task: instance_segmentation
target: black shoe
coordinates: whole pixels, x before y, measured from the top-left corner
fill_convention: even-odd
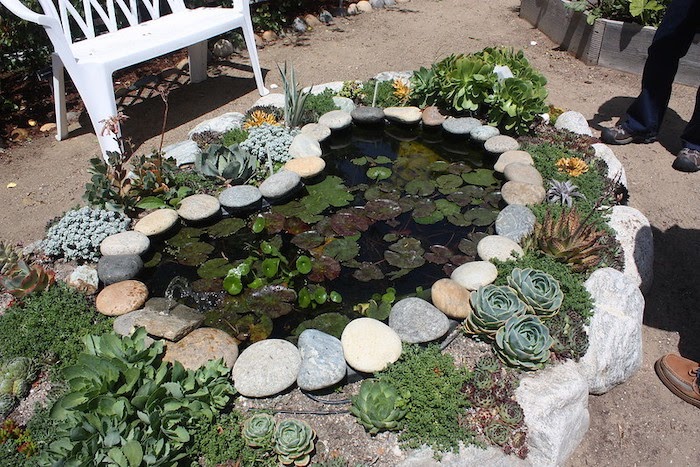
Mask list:
[[[605,144],[624,145],[631,143],[638,143],[647,144],[656,141],[656,136],[648,134],[635,134],[628,131],[622,125],[618,124],[613,127],[603,129],[601,135],[601,139]]]
[[[678,154],[672,165],[674,169],[684,172],[696,172],[700,170],[700,151],[695,149],[683,148]]]

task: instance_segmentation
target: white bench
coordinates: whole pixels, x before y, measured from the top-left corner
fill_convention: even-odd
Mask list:
[[[237,28],[242,29],[259,93],[265,96],[269,91],[265,88],[256,49],[249,9],[249,0],[233,0],[233,8],[186,8],[182,0],[166,0],[172,13],[161,16],[159,0],[83,0],[83,11],[79,13],[69,0],[57,0],[58,9],[52,0],[38,0],[43,10],[43,15],[30,10],[18,0],[0,0],[3,5],[22,19],[37,23],[44,27],[54,47],[52,57],[54,98],[56,107],[57,139],[62,140],[68,135],[65,97],[64,68],[68,71],[86,107],[105,158],[108,151],[121,151],[113,134],[103,132],[104,121],[117,115],[112,75],[115,71],[188,46],[191,82],[196,83],[206,79],[207,39]],[[147,14],[149,18],[139,19],[139,3]],[[103,24],[107,31],[98,35],[96,22]]]

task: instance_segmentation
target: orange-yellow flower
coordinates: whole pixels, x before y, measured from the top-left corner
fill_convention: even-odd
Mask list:
[[[253,127],[260,126],[265,123],[273,125],[277,124],[277,121],[274,115],[265,112],[261,110],[255,110],[243,124],[243,129],[247,130]]]
[[[401,103],[404,104],[407,102],[410,96],[411,89],[403,80],[399,79],[394,79],[393,84],[394,91],[393,93],[396,98],[398,98]]]
[[[559,172],[565,172],[569,175],[573,177],[577,177],[585,173],[589,170],[589,166],[583,159],[576,157],[571,157],[569,158],[560,158],[556,163]]]

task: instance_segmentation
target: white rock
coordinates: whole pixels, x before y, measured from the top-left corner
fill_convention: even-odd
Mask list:
[[[253,107],[262,106],[271,106],[281,108],[285,108],[285,95],[280,93],[272,93],[261,97],[253,104]]]
[[[204,121],[197,125],[188,133],[188,138],[192,139],[193,135],[203,132],[208,131],[219,133],[224,133],[233,129],[240,128],[242,123],[245,118],[243,114],[236,112],[230,112],[209,120]]]
[[[587,432],[589,425],[588,396],[588,387],[585,380],[576,370],[574,362],[570,361],[563,364],[558,364],[524,377],[516,391],[516,398],[523,409],[528,430],[529,453],[527,460],[534,466],[561,466],[577,447]]]
[[[542,186],[543,182],[542,176],[536,168],[530,164],[518,162],[513,162],[506,166],[503,172],[506,180],[532,184]]]
[[[528,206],[538,204],[545,200],[546,192],[544,187],[527,183],[512,181],[508,181],[501,187],[501,194],[504,201],[510,205],[515,204]]]
[[[595,151],[595,156],[603,160],[607,164],[608,168],[607,177],[614,180],[619,176],[619,181],[623,186],[628,187],[627,182],[625,169],[610,147],[602,143],[596,143],[592,145]]]
[[[314,139],[320,143],[327,139],[331,134],[331,130],[327,126],[314,123],[309,123],[301,128],[301,133],[306,135]]]
[[[398,72],[394,71],[388,71],[386,72],[382,72],[376,75],[374,78],[377,81],[392,81],[398,79],[408,83],[413,74],[413,71],[402,71]]]
[[[201,149],[198,147],[197,143],[191,140],[185,140],[187,141],[178,142],[163,148],[164,157],[170,159],[174,159],[178,167],[188,164],[193,164],[197,156],[201,153]]]
[[[334,96],[332,99],[334,103],[339,109],[344,111],[350,113],[356,108],[356,106],[353,100],[346,97]]]
[[[555,128],[568,130],[575,133],[583,135],[592,136],[592,132],[585,117],[581,113],[574,111],[568,111],[561,114],[557,119],[555,123]]]
[[[467,289],[471,291],[477,290],[478,288],[492,283],[496,280],[498,273],[496,266],[492,263],[488,261],[472,261],[459,266],[451,273],[451,279]]]
[[[591,394],[603,394],[616,385],[625,381],[640,368],[642,361],[642,321],[645,301],[643,296],[632,279],[617,270],[610,268],[603,268],[593,272],[585,284],[594,301],[594,313],[588,330],[589,338],[589,348],[578,364],[578,370],[586,379]]]
[[[402,348],[401,340],[397,333],[388,326],[380,321],[370,318],[359,318],[350,322],[345,328],[341,336],[341,341],[345,358],[348,364],[354,369],[361,372],[372,373],[380,371],[390,364],[398,360],[401,354]]]
[[[294,137],[289,148],[289,155],[294,158],[301,157],[321,157],[323,153],[319,142],[312,137],[304,133],[300,133]]]
[[[364,0],[360,0],[362,1],[357,2],[357,10],[360,12],[370,12],[372,11],[372,7],[369,1]]]
[[[199,221],[207,219],[219,213],[220,209],[220,204],[217,198],[213,196],[205,194],[194,194],[183,199],[177,212],[179,216],[188,221]]]
[[[624,274],[630,277],[641,289],[644,294],[650,290],[653,280],[653,264],[654,260],[653,235],[649,221],[640,211],[628,206],[614,206],[608,223],[610,227],[616,231],[616,237],[624,251]]]
[[[147,251],[150,246],[150,241],[148,237],[142,233],[137,231],[125,231],[105,237],[100,246],[100,251],[103,256],[124,255],[141,255]]]
[[[172,209],[159,209],[148,214],[138,221],[134,227],[134,230],[148,236],[158,235],[165,232],[174,226],[178,222],[179,217],[176,211]]]
[[[77,267],[71,274],[67,282],[69,286],[86,294],[91,295],[97,291],[99,284],[98,274],[96,268],[88,265],[82,265]]]
[[[409,125],[416,124],[421,121],[422,117],[421,110],[417,107],[389,107],[384,109],[385,116],[387,120]]]
[[[344,129],[350,126],[352,122],[352,119],[350,114],[341,110],[336,110],[328,112],[320,117],[318,123],[326,126],[332,130],[332,131],[336,131]]]
[[[473,445],[466,446],[460,445],[459,453],[448,452],[444,453],[440,453],[441,457],[439,461],[435,459],[433,450],[429,448],[422,448],[408,453],[406,459],[397,464],[397,467],[481,467],[485,466],[490,467],[524,467],[533,465],[526,460],[520,459],[513,455],[506,455],[501,448],[489,446],[484,449]]]
[[[335,94],[339,94],[343,87],[344,82],[340,81],[331,82],[319,85],[316,85],[309,87],[304,88],[304,91],[309,91],[311,94],[316,95],[323,93],[325,90],[329,89]]]
[[[489,261],[492,259],[496,259],[504,261],[518,257],[522,257],[524,253],[520,245],[509,238],[498,235],[491,235],[483,238],[477,245],[477,252],[479,257],[485,261]]]
[[[240,354],[233,367],[232,376],[235,387],[244,397],[265,397],[276,394],[288,388],[295,383],[301,363],[301,356],[297,348],[289,342],[281,339],[267,339],[253,344],[247,348]]]

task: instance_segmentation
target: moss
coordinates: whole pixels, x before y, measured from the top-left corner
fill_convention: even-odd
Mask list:
[[[300,125],[317,122],[320,116],[331,111],[340,109],[334,102],[332,97],[336,94],[330,89],[325,89],[322,93],[316,94],[310,94],[305,101],[304,110]]]
[[[389,80],[385,81],[380,81],[377,86],[377,94],[375,106],[385,108],[400,105],[400,101],[394,94],[393,82]],[[376,80],[372,79],[364,83],[362,93],[364,96],[363,104],[368,106],[372,105],[374,96]]]
[[[244,141],[248,138],[248,131],[244,130],[240,128],[235,128],[223,134],[221,138],[221,144],[227,147],[235,144],[239,144]]]

